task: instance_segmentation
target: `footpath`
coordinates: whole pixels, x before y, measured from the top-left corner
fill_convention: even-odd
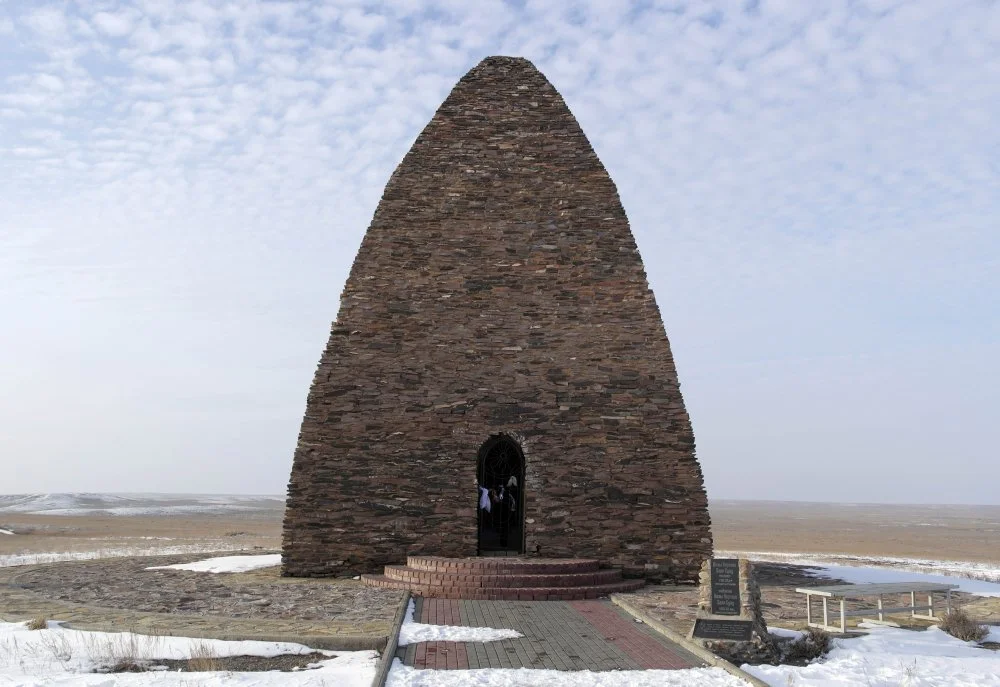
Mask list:
[[[580,670],[602,671],[615,670],[680,669],[702,667],[706,664],[681,646],[669,640],[637,621],[606,599],[579,601],[510,601],[456,600],[415,598],[414,621],[429,624],[515,629],[524,637],[488,642],[422,642],[397,649],[396,656],[408,667],[432,669],[525,668],[571,671]]]

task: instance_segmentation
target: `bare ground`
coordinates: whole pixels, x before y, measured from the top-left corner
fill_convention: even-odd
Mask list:
[[[826,553],[984,562],[1000,564],[1000,506],[973,506],[834,504],[779,502],[713,501],[710,506],[716,550],[799,553]]]
[[[815,576],[816,569],[805,566],[789,564],[757,563],[755,568],[761,593],[763,615],[769,626],[800,630],[805,628],[805,604],[804,595],[797,593],[795,588],[838,584],[839,580]],[[698,595],[697,587],[690,585],[650,585],[631,595],[630,599],[652,616],[680,633],[685,634],[691,629],[697,611]],[[1000,598],[984,598],[962,593],[953,593],[952,600],[953,606],[962,607],[979,622],[1000,624]],[[902,614],[886,616],[886,619],[902,627],[921,629],[937,622]],[[851,609],[872,608],[874,617],[875,602],[865,603],[851,601]],[[864,619],[856,617],[848,619],[848,627],[855,627]],[[944,609],[944,595],[937,594],[934,603]]]
[[[185,627],[199,629],[199,636],[212,636],[213,628],[256,625],[264,632],[311,633],[321,626],[345,634],[355,630],[378,635],[388,626],[396,597],[370,598],[369,590],[352,580],[305,581],[280,579],[275,569],[235,575],[143,571],[151,562],[133,557],[164,551],[241,551],[254,554],[280,547],[281,508],[246,514],[145,516],[0,514],[0,528],[16,531],[15,536],[0,536],[0,560],[50,553],[123,556],[99,565],[89,562],[0,571],[0,586],[8,585],[0,601],[0,617],[33,616],[32,605],[41,613],[67,613],[81,625],[98,629],[110,609],[120,609],[115,622],[156,629],[166,619],[169,632],[180,634]],[[716,501],[711,506],[716,550],[839,554],[991,562],[1000,556],[1000,506],[900,506]],[[803,566],[764,564],[758,566],[767,622],[784,627],[800,627],[804,619],[804,600],[793,588],[831,582],[812,578]],[[635,597],[651,614],[682,632],[689,630],[697,598],[692,587],[651,586]],[[955,596],[980,621],[1000,623],[1000,600]],[[203,556],[176,555],[155,563],[195,559]],[[902,624],[920,625],[924,622],[901,618]]]
[[[0,513],[0,529],[12,530],[16,535],[0,535],[0,566],[7,557],[12,562],[45,562],[37,558],[42,554],[93,554],[98,556],[147,555],[169,552],[179,553],[205,551],[280,549],[282,510],[276,509],[254,513],[228,515],[140,516],[88,515],[40,515],[20,513]]]

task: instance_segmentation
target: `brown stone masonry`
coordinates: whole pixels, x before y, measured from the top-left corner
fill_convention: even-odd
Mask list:
[[[668,341],[616,188],[562,98],[530,61],[491,56],[461,78],[391,177],[357,256],[342,296],[341,306],[311,388],[293,464],[284,529],[284,574],[302,576],[358,574],[405,562],[407,555],[477,556],[477,453],[489,436],[506,433],[518,442],[525,457],[523,552],[527,555],[598,559],[635,576],[696,581],[701,563],[712,551],[703,480]]]

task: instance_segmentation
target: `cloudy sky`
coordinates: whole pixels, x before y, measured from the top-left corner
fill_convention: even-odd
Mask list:
[[[1000,504],[1000,2],[996,0],[786,0],[601,2],[424,0],[306,2],[0,1],[0,492],[111,490],[283,493],[306,394],[353,257],[389,175],[456,80],[486,54],[521,55],[533,60],[561,92],[618,185],[672,341],[711,497]]]

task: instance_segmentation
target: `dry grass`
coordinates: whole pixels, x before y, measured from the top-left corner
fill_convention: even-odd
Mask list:
[[[954,609],[950,614],[946,615],[940,624],[941,629],[953,636],[961,640],[979,642],[983,641],[989,633],[989,628],[985,625],[979,623],[974,620],[962,609]]]
[[[73,646],[64,633],[48,633],[42,637],[42,644],[53,659],[65,667],[73,660]]]
[[[43,617],[36,617],[31,619],[26,622],[26,628],[29,630],[42,630],[47,628],[47,619]]]
[[[114,673],[146,671],[151,661],[156,655],[161,639],[158,635],[142,635],[131,632],[96,634],[89,638],[87,645],[87,653],[99,672]]]
[[[188,661],[188,670],[198,672],[209,672],[221,670],[217,654],[210,644],[206,642],[198,642],[193,647],[191,651],[191,655]]]
[[[804,665],[826,654],[831,649],[831,638],[829,634],[821,629],[809,627],[804,630],[802,636],[782,646],[782,663],[797,665]]]

